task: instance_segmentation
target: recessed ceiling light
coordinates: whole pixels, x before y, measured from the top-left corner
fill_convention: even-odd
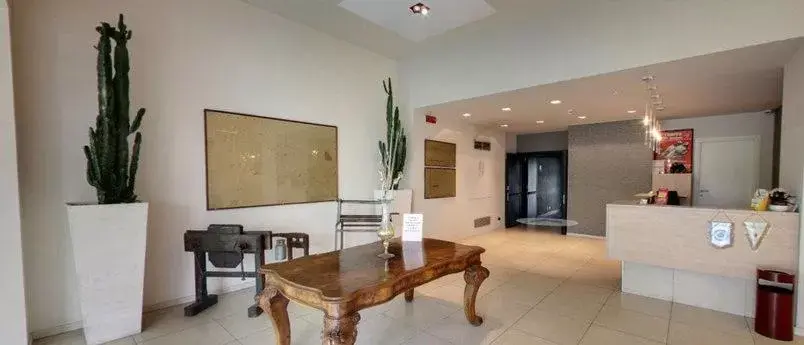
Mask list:
[[[500,127],[505,128],[506,128],[510,125],[506,124],[501,124]]]
[[[465,113],[461,116],[466,117],[471,117],[471,114],[469,113]]]
[[[636,113],[638,111],[634,110],[628,110],[627,113],[632,114]]]
[[[429,14],[430,8],[426,5],[422,3],[416,3],[410,7],[410,9],[413,14],[426,16]]]
[[[563,101],[555,99],[557,100],[552,100],[548,103],[555,105],[562,104],[562,102]]]
[[[541,120],[537,120],[536,123],[538,124],[542,124],[546,121]]]
[[[510,112],[512,109],[509,107],[505,107],[501,109],[502,111],[506,112]]]
[[[586,116],[578,116],[579,119],[585,119],[588,117]]]

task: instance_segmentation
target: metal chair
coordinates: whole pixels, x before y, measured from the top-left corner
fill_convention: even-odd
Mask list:
[[[337,199],[338,206],[336,227],[335,234],[335,250],[341,250],[344,246],[344,233],[351,232],[361,232],[365,233],[377,231],[381,224],[382,218],[380,206],[383,202],[379,200],[351,200]],[[359,209],[355,212],[350,212],[349,206]]]

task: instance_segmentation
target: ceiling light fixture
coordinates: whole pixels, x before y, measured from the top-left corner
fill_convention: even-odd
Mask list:
[[[586,116],[580,115],[582,116],[578,116],[578,119],[585,119],[588,117]]]
[[[422,3],[418,3],[411,6],[410,9],[413,14],[418,15],[427,16],[430,12],[430,7]]]
[[[502,111],[506,112],[510,112],[512,109],[509,107],[505,107],[501,109]]]
[[[471,117],[471,114],[469,113],[465,113],[461,115],[464,117]]]
[[[634,114],[638,111],[636,110],[628,110],[627,113],[632,114]]]
[[[541,120],[537,120],[536,123],[538,124],[542,124],[546,121]]]
[[[505,128],[506,128],[510,125],[506,124],[501,124],[500,127]]]
[[[555,105],[562,104],[562,102],[563,101],[555,99],[557,100],[552,100],[548,103]]]

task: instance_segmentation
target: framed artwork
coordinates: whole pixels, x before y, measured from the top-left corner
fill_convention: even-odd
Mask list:
[[[338,144],[337,127],[326,125],[206,109],[204,113],[205,137],[207,210],[212,210],[332,201],[338,199]]]
[[[436,167],[441,167],[456,168],[456,143],[451,143],[425,139],[425,166]]]
[[[445,198],[454,197],[456,196],[456,170],[449,168],[425,167],[425,188],[424,195],[425,199]]]
[[[693,129],[682,129],[678,130],[669,130],[661,131],[661,138],[654,152],[654,160],[664,160],[664,173],[679,173],[679,171],[669,171],[674,163],[683,165],[685,169],[682,173],[692,173],[693,169],[693,154],[694,134]]]

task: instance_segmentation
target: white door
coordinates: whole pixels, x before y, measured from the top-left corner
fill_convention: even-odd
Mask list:
[[[759,173],[759,152],[760,142],[758,137],[730,137],[728,138],[716,138],[696,140],[694,175],[694,190],[697,192],[693,200],[693,205],[723,208],[747,208],[750,204],[751,198],[758,185]]]

